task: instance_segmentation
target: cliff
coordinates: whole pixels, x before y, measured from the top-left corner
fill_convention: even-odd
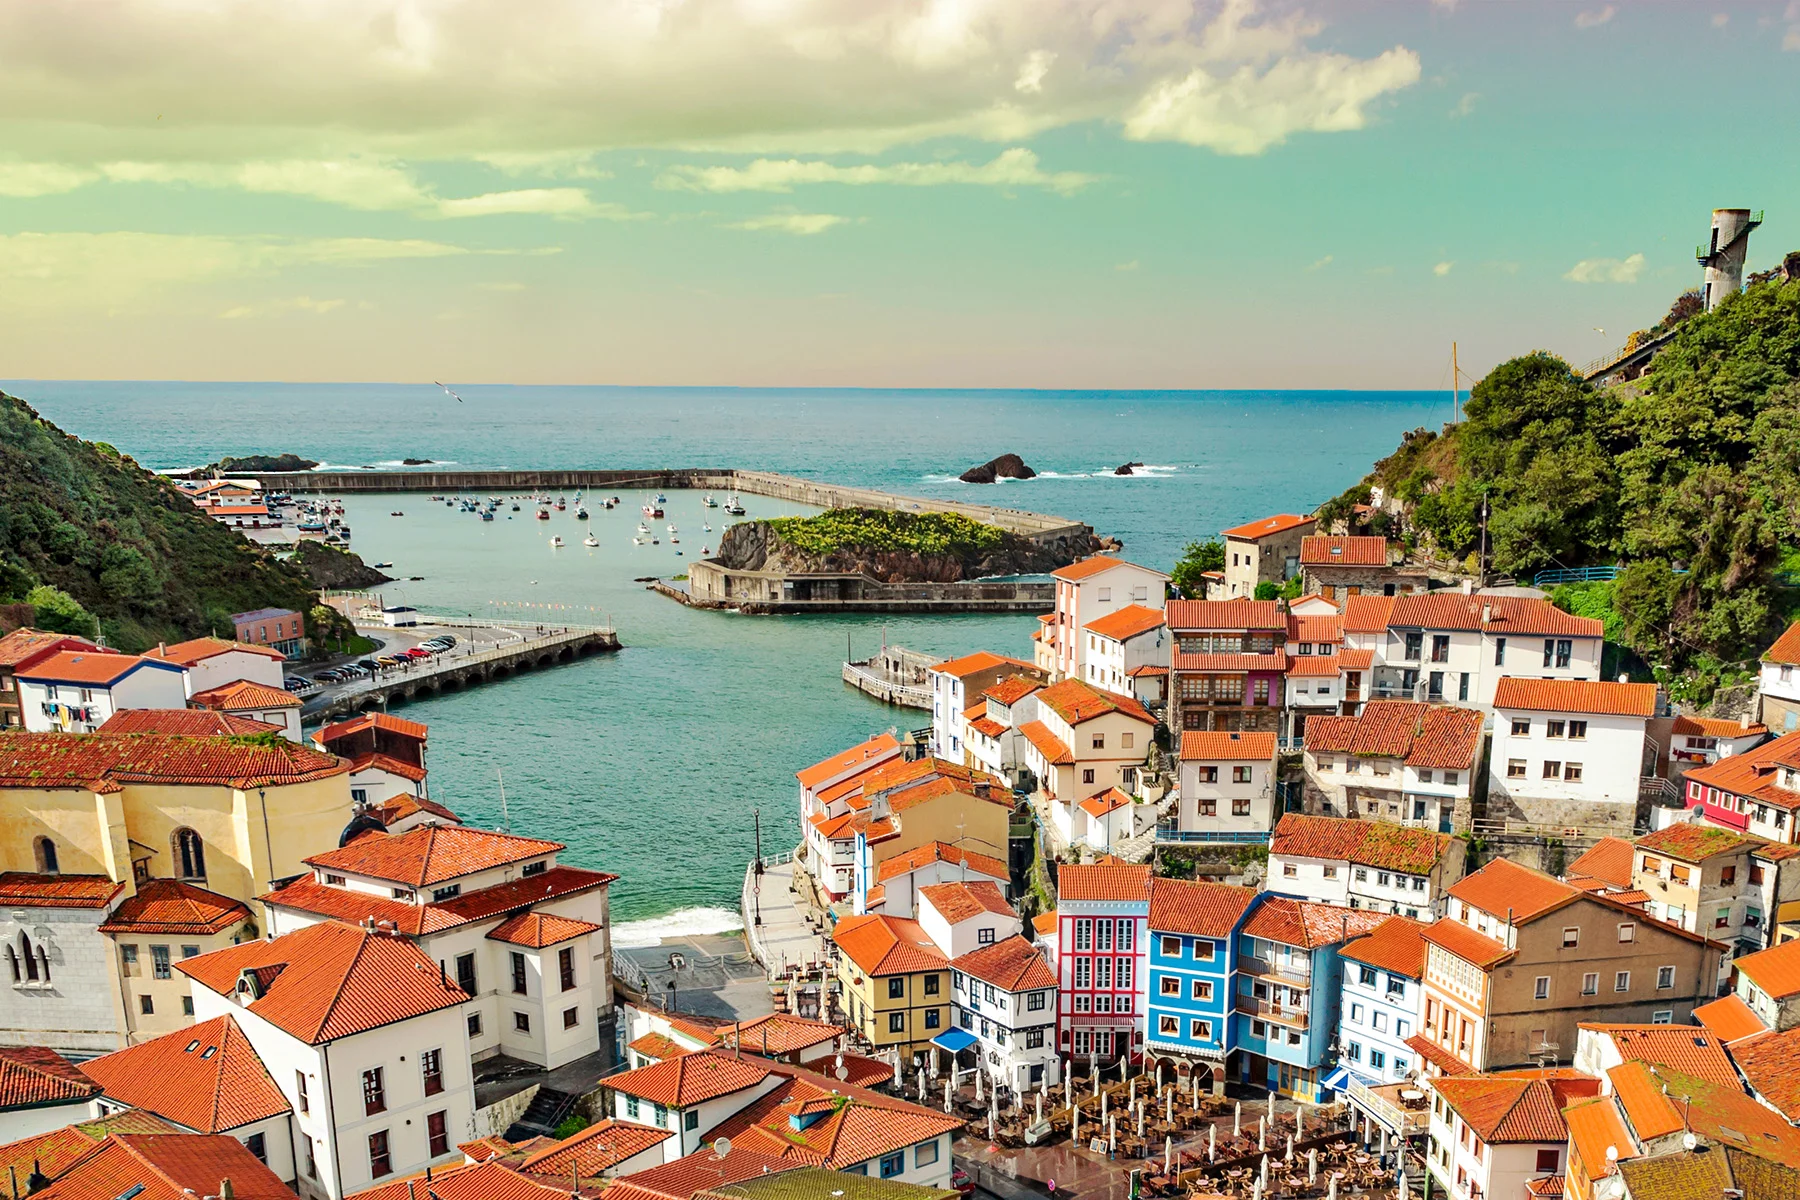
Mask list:
[[[314,541],[302,540],[295,547],[292,561],[304,570],[313,584],[322,589],[363,589],[391,582],[393,578],[368,565],[356,554]]]
[[[870,509],[833,509],[814,517],[748,521],[727,528],[714,557],[730,569],[802,574],[829,573],[861,573],[883,582],[957,582],[992,576],[1048,572],[1102,548],[1099,539],[1090,535],[1046,545],[955,514],[894,512]]]

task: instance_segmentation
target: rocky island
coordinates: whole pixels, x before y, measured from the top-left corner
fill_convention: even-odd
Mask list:
[[[962,482],[977,484],[993,484],[1000,478],[1023,479],[1034,478],[1038,473],[1029,466],[1017,454],[1007,453],[966,471],[959,476]]]

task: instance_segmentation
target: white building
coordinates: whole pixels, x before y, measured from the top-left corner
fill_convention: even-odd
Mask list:
[[[1599,679],[1604,628],[1599,620],[1573,616],[1540,599],[1443,591],[1400,596],[1354,596],[1347,599],[1342,622],[1345,648],[1372,650],[1371,678],[1365,681],[1369,699],[1393,699],[1464,705],[1485,711],[1491,708],[1498,679],[1508,676],[1590,681]]]
[[[337,1199],[388,1178],[462,1160],[456,1144],[476,1135],[473,1079],[463,1009],[470,997],[405,937],[334,922],[324,922],[269,940],[248,942],[175,964],[190,980],[197,1023],[231,1016],[291,1108],[301,1195]]]
[[[10,986],[0,988],[0,1045],[41,1046],[80,1057],[111,1051],[124,1043],[126,1024],[121,993],[115,979],[112,943],[99,930],[125,898],[126,886],[102,875],[59,874],[52,864],[49,873],[0,872],[0,947],[10,970]]]
[[[554,1070],[613,1042],[611,951],[606,888],[617,876],[556,863],[563,844],[444,824],[426,824],[401,834],[363,833],[344,846],[306,859],[313,873],[264,897],[272,934],[283,935],[327,922],[372,923],[415,942],[428,961],[472,997],[461,1006],[466,1052],[480,1058],[499,1053]]]
[[[1034,662],[1057,680],[1086,678],[1087,626],[1094,621],[1133,604],[1159,610],[1165,607],[1168,575],[1110,556],[1096,555],[1051,572],[1055,587],[1055,609],[1042,623],[1034,645]]]
[[[1398,828],[1384,822],[1288,813],[1282,817],[1270,845],[1266,890],[1307,900],[1395,914],[1429,922],[1441,913],[1446,891],[1464,876],[1464,844],[1454,837],[1419,828]]]
[[[4,1080],[4,1091],[0,1095],[0,1146],[98,1117],[100,1085],[62,1055],[45,1046],[0,1046],[0,1080]]]
[[[981,708],[980,715],[964,715],[965,752],[971,767],[1017,783],[1025,760],[1026,739],[1019,728],[1037,718],[1036,696],[1045,686],[1033,676],[1015,675],[1004,679],[981,692],[978,698]]]
[[[1081,818],[1080,801],[1115,787],[1131,796],[1139,792],[1141,771],[1152,745],[1156,720],[1130,695],[1102,691],[1080,680],[1068,679],[1045,688],[1035,695],[1037,718],[1019,728],[1025,740],[1024,763],[1038,781],[1037,801],[1061,847],[1084,840],[1085,830],[1076,822]]]
[[[1392,917],[1371,932],[1344,945],[1340,951],[1343,962],[1340,1041],[1340,1061],[1354,1079],[1366,1086],[1382,1086],[1407,1079],[1417,1065],[1417,1055],[1405,1042],[1420,1029],[1423,1000],[1422,983],[1426,950],[1422,925],[1405,917]],[[1377,1121],[1392,1115],[1392,1105],[1368,1105]],[[1398,1136],[1404,1131],[1391,1127],[1390,1132]],[[1358,1099],[1352,1088],[1351,1103]]]
[[[1641,781],[1653,751],[1646,742],[1645,728],[1656,707],[1657,685],[1591,681],[1545,680],[1509,676],[1499,681],[1494,697],[1495,723],[1490,755],[1490,815],[1506,815],[1510,808],[1526,821],[1562,826],[1618,823],[1629,829],[1633,824]]]
[[[277,726],[289,740],[299,743],[303,741],[301,722],[302,699],[284,689],[252,681],[239,680],[197,692],[190,698],[193,706]]]
[[[1239,836],[1267,834],[1273,826],[1273,802],[1277,740],[1273,732],[1183,731],[1180,742],[1179,785],[1176,831],[1199,840],[1221,832]]]
[[[145,656],[185,668],[190,696],[239,681],[246,681],[277,689],[283,685],[286,656],[270,647],[249,643],[206,637],[170,645],[160,645]]]
[[[997,884],[976,880],[965,882],[948,882],[926,885],[918,890],[917,919],[924,932],[947,958],[953,958],[983,946],[995,944],[1020,933],[1022,920],[1006,900]]]
[[[927,678],[932,710],[931,755],[962,765],[969,763],[965,748],[967,720],[983,717],[985,706],[980,693],[1003,679],[1016,674],[1037,675],[1037,667],[1016,658],[981,651],[941,663],[928,669]]]
[[[1082,678],[1094,686],[1111,692],[1131,694],[1146,706],[1159,707],[1166,702],[1166,687],[1171,658],[1171,642],[1162,608],[1133,604],[1090,622],[1085,628],[1084,671]]]
[[[883,915],[917,919],[920,891],[934,884],[988,882],[997,887],[1004,898],[1011,890],[1010,875],[1006,863],[999,858],[942,842],[933,841],[878,865],[876,885],[866,891],[863,911],[879,912]]]
[[[1530,1069],[1474,1075],[1435,1077],[1428,1084],[1431,1113],[1427,1165],[1441,1187],[1457,1197],[1525,1197],[1527,1181],[1565,1174],[1569,1133],[1561,1112],[1576,1101],[1599,1094],[1600,1081],[1568,1068]]]
[[[188,696],[185,669],[175,664],[144,657],[96,651],[63,651],[15,673],[25,731],[93,733],[121,709],[185,709]]]
[[[1711,764],[1751,750],[1769,738],[1768,726],[1751,720],[1747,714],[1738,720],[1698,717],[1684,714],[1674,718],[1669,730],[1667,753],[1673,779],[1679,777],[1673,773]]]
[[[1075,841],[1084,842],[1095,851],[1104,854],[1124,848],[1124,844],[1150,829],[1155,819],[1155,809],[1150,805],[1142,803],[1116,786],[1077,804],[1071,814],[1071,828]]]
[[[1482,713],[1473,709],[1406,701],[1368,701],[1354,717],[1315,717],[1308,722],[1304,755],[1308,807],[1336,816],[1356,816],[1450,833],[1456,828],[1459,812],[1468,812],[1473,779],[1482,748]]]
[[[1041,1085],[1059,1083],[1059,1057],[1056,1045],[1056,976],[1041,953],[1021,936],[1016,935],[952,958],[952,998],[955,1027],[976,1040],[967,1048],[990,1078],[1022,1095]]]
[[[1800,620],[1788,628],[1761,657],[1759,675],[1760,721],[1777,734],[1792,732],[1800,727]]]

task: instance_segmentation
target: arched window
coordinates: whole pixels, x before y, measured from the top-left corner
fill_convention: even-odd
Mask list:
[[[199,835],[191,828],[182,828],[175,831],[173,838],[173,855],[179,878],[186,879],[205,879],[206,873],[203,843]]]
[[[56,874],[60,871],[56,845],[50,837],[37,837],[35,844],[38,873],[49,874]]]
[[[23,962],[26,981],[36,982],[39,978],[38,956],[32,945],[28,936],[23,930],[18,935],[19,948],[18,953]]]

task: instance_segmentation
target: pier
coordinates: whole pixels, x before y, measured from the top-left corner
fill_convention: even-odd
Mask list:
[[[892,705],[929,710],[932,706],[926,671],[945,660],[897,646],[884,646],[878,654],[868,659],[845,661],[841,673],[844,682],[872,697]]]

